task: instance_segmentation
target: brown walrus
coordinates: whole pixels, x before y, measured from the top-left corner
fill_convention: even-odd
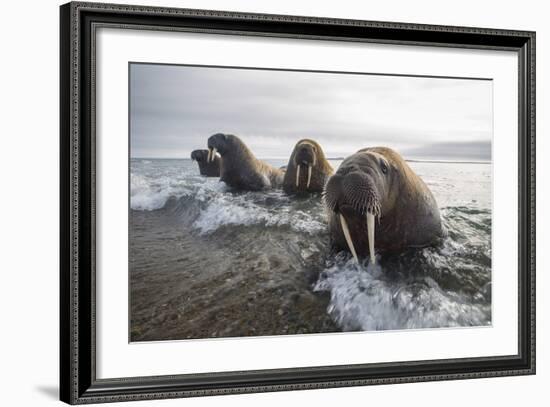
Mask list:
[[[332,175],[334,171],[332,167],[328,162],[320,145],[312,139],[302,139],[295,146],[289,160],[283,182],[283,190],[287,193],[316,192],[322,192],[326,181],[330,175]]]
[[[225,182],[230,187],[243,190],[255,191],[280,187],[282,183],[284,175],[284,170],[276,168],[256,158],[246,145],[236,136],[219,133],[211,136],[208,140],[208,148],[212,157],[217,153],[221,155],[220,172],[220,180]]]
[[[213,159],[210,159],[209,150],[203,149],[198,150],[194,150],[191,154],[191,159],[198,162],[199,170],[200,174],[209,177],[220,177],[220,160],[218,155],[215,155]]]
[[[371,262],[375,263],[375,250],[395,252],[408,247],[422,247],[435,244],[444,234],[438,206],[431,192],[423,181],[413,171],[400,155],[392,149],[381,147],[363,149],[345,159],[336,172],[327,182],[324,193],[324,200],[328,213],[330,234],[334,245],[340,249],[348,249],[358,262],[358,256],[365,257],[369,254]]]

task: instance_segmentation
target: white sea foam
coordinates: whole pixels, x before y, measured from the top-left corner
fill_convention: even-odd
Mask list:
[[[225,184],[220,182],[216,179],[194,175],[165,173],[154,173],[146,175],[134,173],[131,173],[130,180],[130,207],[134,210],[156,210],[164,207],[170,197],[179,198],[185,196],[193,196],[200,201],[207,201],[217,194],[225,191]]]
[[[173,196],[178,197],[188,194],[190,191],[186,183],[181,180],[171,178],[166,176],[162,177],[151,178],[146,176],[132,173],[130,179],[130,205],[133,210],[154,210],[162,208],[166,203],[169,198]]]
[[[153,187],[148,179],[144,176],[135,174],[131,174],[130,181],[130,204],[132,209],[137,210],[151,210],[158,209],[164,205],[169,196],[169,192],[165,190],[164,191],[159,187]]]
[[[329,291],[331,296],[328,312],[344,331],[359,330],[377,330],[465,326],[479,326],[487,324],[489,310],[485,307],[474,304],[455,293],[449,293],[441,289],[433,279],[426,277],[419,281],[396,283],[383,278],[386,272],[379,265],[357,266],[353,260],[346,262],[341,259],[336,264],[324,270],[314,288],[315,291]]]
[[[164,207],[170,198],[191,197],[194,201],[201,203],[198,218],[194,220],[193,226],[203,234],[211,233],[223,226],[234,225],[248,226],[253,225],[261,225],[269,227],[289,227],[296,231],[304,232],[312,234],[326,229],[326,225],[321,221],[316,219],[305,211],[291,208],[292,201],[279,191],[261,192],[233,193],[227,189],[226,184],[215,178],[209,178],[177,172],[157,171],[153,167],[145,174],[132,173],[130,179],[131,209],[136,210],[156,210]],[[274,207],[266,204],[266,200],[275,203]]]
[[[207,202],[215,198],[219,198],[223,194],[227,192],[227,186],[224,182],[220,182],[218,179],[208,178],[202,178],[202,183],[197,185],[193,192],[193,195],[195,199],[201,202]]]
[[[263,225],[268,227],[277,226],[287,226],[297,231],[304,232],[312,234],[324,230],[326,226],[305,212],[298,210],[291,210],[288,206],[284,207],[278,207],[277,210],[271,210],[253,201],[251,194],[235,195],[228,194],[217,196],[209,202],[207,207],[203,210],[193,224],[195,228],[199,229],[202,234],[210,233],[223,226],[232,225],[240,225],[244,226],[257,225]]]

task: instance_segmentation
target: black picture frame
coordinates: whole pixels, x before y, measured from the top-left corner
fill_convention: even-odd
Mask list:
[[[60,289],[60,397],[62,401],[73,404],[305,389],[533,374],[535,370],[535,32],[320,18],[106,4],[71,2],[60,7]],[[260,36],[333,40],[515,51],[519,58],[519,156],[518,177],[519,225],[518,244],[519,348],[517,354],[507,356],[313,367],[233,372],[104,379],[96,379],[95,314],[95,96],[94,36],[96,27],[108,25],[133,29],[191,31]]]

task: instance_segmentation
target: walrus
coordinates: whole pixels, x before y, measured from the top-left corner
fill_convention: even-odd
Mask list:
[[[286,193],[317,192],[322,192],[326,181],[334,172],[333,168],[328,162],[320,145],[312,139],[301,139],[295,146],[289,160],[283,182],[283,189]]]
[[[209,177],[220,177],[220,160],[218,155],[215,155],[212,161],[209,156],[209,150],[203,149],[192,151],[191,156],[191,160],[197,161],[199,168],[200,174]]]
[[[445,234],[436,200],[427,186],[413,171],[400,155],[392,149],[383,147],[363,148],[345,159],[336,172],[327,182],[323,195],[328,217],[331,240],[336,248],[350,251],[358,263],[358,257],[366,257],[369,253],[371,263],[375,263],[375,249],[379,251],[394,252],[411,247],[423,247],[435,244]]]
[[[228,134],[218,133],[208,138],[208,147],[211,158],[217,153],[221,155],[220,172],[220,180],[225,182],[230,187],[242,190],[255,191],[281,187],[284,175],[284,170],[272,166],[256,158],[250,150],[238,136]]]

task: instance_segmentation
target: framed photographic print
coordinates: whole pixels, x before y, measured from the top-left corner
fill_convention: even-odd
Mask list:
[[[504,30],[74,2],[61,6],[61,302],[61,400],[71,404],[531,374],[535,374],[535,32]]]

